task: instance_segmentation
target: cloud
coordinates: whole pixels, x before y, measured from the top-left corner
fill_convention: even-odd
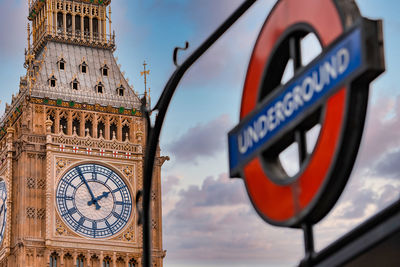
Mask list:
[[[27,35],[26,26],[28,20],[26,19],[28,11],[27,10],[27,5],[26,1],[8,1],[4,0],[0,2],[0,15],[1,19],[0,28],[0,33],[2,37],[0,40],[0,51],[2,58],[10,56],[14,57],[16,53],[20,53],[22,56],[23,48],[26,44],[26,33]]]
[[[178,184],[179,186],[179,178],[175,176],[167,176],[169,177],[163,178],[163,185],[162,183],[163,189],[163,195],[167,195],[174,190],[174,189]]]
[[[385,177],[390,178],[400,179],[400,149],[396,149],[398,150],[387,152],[381,160],[375,165],[374,170],[373,170],[376,176],[381,176]]]
[[[400,148],[400,95],[391,98],[387,97],[382,97],[376,100],[377,101],[368,107],[370,107],[367,114],[366,127],[359,155],[358,163],[360,168],[366,169],[370,169],[376,165],[376,162],[382,160],[388,153],[392,153],[393,149]],[[382,164],[381,166],[377,166],[379,168],[383,168]],[[391,167],[385,166],[386,169]]]
[[[210,176],[205,179],[201,187],[195,186],[191,186],[186,190],[181,190],[180,195],[181,199],[192,199],[189,203],[185,203],[194,207],[206,207],[223,206],[227,206],[243,204],[247,203],[247,198],[243,189],[243,184],[236,182],[234,182],[227,177],[224,173],[217,180]]]
[[[226,135],[232,124],[228,115],[222,115],[213,120],[204,124],[199,124],[187,130],[188,131],[167,146],[167,149],[176,160],[182,162],[194,162],[201,157],[211,157],[223,150],[226,146]]]
[[[254,260],[262,261],[264,265],[276,262],[292,265],[300,259],[302,252],[302,246],[301,231],[272,227],[263,222],[254,211],[248,199],[243,182],[238,179],[230,180],[225,172],[216,178],[208,176],[200,186],[191,186],[179,192],[179,199],[172,210],[163,217],[165,241],[165,247],[168,251],[166,261],[186,260],[195,260],[199,263],[208,260],[222,260],[226,262],[244,262],[248,263]],[[280,237],[284,236],[291,236],[290,239]],[[286,256],[290,254],[290,259]]]
[[[400,198],[400,169],[399,165],[400,159],[400,96],[390,97],[380,97],[373,103],[369,105],[366,122],[366,127],[355,168],[348,184],[340,200],[335,208],[333,219],[339,219],[350,222],[353,220],[363,220],[375,214]]]
[[[343,214],[341,214],[340,218],[349,219],[353,219],[364,218],[368,205],[375,203],[376,203],[377,197],[378,199],[377,193],[370,189],[362,189],[356,192],[355,192],[354,196],[350,201],[349,205],[347,207],[343,212]]]
[[[217,88],[241,89],[243,84],[253,46],[258,35],[265,18],[256,14],[258,12],[268,14],[270,9],[276,1],[270,0],[262,3],[257,3],[252,6],[253,16],[251,17],[245,13],[242,18],[233,24],[230,29],[226,32],[220,38],[193,66],[188,72],[189,78],[184,80],[186,86],[194,87],[196,88],[212,81]],[[188,6],[188,10],[186,14],[190,15],[189,20],[195,23],[193,26],[196,32],[202,36],[202,39],[196,38],[192,44],[192,50],[184,53],[185,56],[190,55],[192,51],[196,48],[226,19],[230,16],[243,1],[196,1],[197,4]],[[221,77],[231,77],[225,80],[223,86],[219,85]],[[227,81],[230,86],[225,86]],[[208,4],[203,6],[203,2]]]

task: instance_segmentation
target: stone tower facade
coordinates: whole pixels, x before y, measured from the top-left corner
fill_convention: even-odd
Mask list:
[[[19,92],[13,98],[0,122],[0,267],[26,267],[47,266],[54,267],[91,266],[124,267],[141,266],[142,248],[142,227],[137,225],[136,195],[143,185],[143,162],[146,131],[145,122],[140,113],[141,98],[148,98],[147,93],[140,97],[129,84],[120,70],[113,55],[115,48],[115,35],[111,31],[111,0],[29,0],[28,47],[25,54],[26,76],[20,78]],[[168,157],[161,157],[158,151],[156,162],[152,196],[153,206],[153,266],[162,266],[165,253],[162,247],[161,194],[161,166]]]

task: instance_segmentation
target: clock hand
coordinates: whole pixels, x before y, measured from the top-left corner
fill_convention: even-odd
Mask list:
[[[100,194],[100,196],[95,198],[94,201],[96,201],[96,202],[100,200],[105,197],[107,198],[110,193],[111,192],[103,192],[101,196]],[[93,204],[93,200],[92,200],[88,202],[88,205],[92,205]]]
[[[78,167],[76,168],[79,175],[82,181],[83,181],[87,188],[91,196],[92,200],[91,199],[91,203],[90,205],[88,201],[88,204],[89,206],[93,204],[95,204],[96,208],[96,210],[100,209],[101,208],[99,204],[97,202],[96,198],[95,198],[93,193],[88,184],[82,173],[81,169]]]

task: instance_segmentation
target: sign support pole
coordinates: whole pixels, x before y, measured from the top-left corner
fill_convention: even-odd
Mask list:
[[[305,255],[305,256],[300,266],[309,267],[313,266],[312,265],[312,256],[314,252],[314,241],[312,225],[308,223],[304,223],[303,225],[302,223],[302,227],[304,235]]]
[[[145,157],[143,177],[143,191],[138,191],[136,198],[136,206],[142,205],[142,210],[138,209],[139,215],[139,224],[143,222],[143,267],[148,267],[152,266],[151,226],[151,193],[153,172],[154,162],[159,141],[160,134],[168,107],[175,91],[181,79],[189,68],[240,18],[257,0],[245,0],[236,10],[210,37],[181,64],[183,65],[177,65],[176,58],[178,48],[175,48],[173,60],[177,68],[168,81],[157,103],[153,109],[149,111],[146,99],[142,99],[142,113],[147,122],[147,135],[145,151]],[[159,111],[153,127],[150,120],[150,113],[154,111]]]

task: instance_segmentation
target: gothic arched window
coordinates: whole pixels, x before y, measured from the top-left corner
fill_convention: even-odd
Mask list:
[[[74,118],[73,121],[73,131],[74,135],[76,133],[79,137],[80,135],[80,124],[81,124],[79,119],[78,118]]]
[[[85,16],[84,19],[84,34],[86,37],[90,36],[90,29],[89,24],[90,20],[89,22],[89,17]]]
[[[97,18],[93,18],[92,22],[93,28],[92,26],[93,30],[93,35],[95,38],[96,40],[99,36],[99,30],[98,19]]]
[[[67,132],[67,118],[63,116],[61,117],[60,118],[60,131],[61,133],[66,134]]]
[[[80,66],[81,73],[87,73],[88,66],[86,62],[84,61],[83,61]]]
[[[84,259],[85,259],[83,255],[79,255],[77,258],[76,262],[76,266],[79,267],[84,267]]]
[[[85,121],[85,133],[86,137],[88,135],[92,137],[94,136],[92,135],[93,129],[93,125],[92,121],[88,119],[88,120]]]
[[[71,89],[76,90],[80,89],[79,88],[79,81],[75,78],[71,83]]]
[[[104,76],[108,76],[109,68],[106,64],[99,70],[101,70],[101,74]]]
[[[104,91],[104,85],[101,83],[103,82],[99,82],[96,86],[95,88],[97,93],[103,93]]]
[[[65,66],[66,62],[62,56],[61,58],[57,63],[59,70],[65,70]]]
[[[63,31],[63,14],[62,12],[58,12],[57,15],[57,33],[62,33]]]
[[[104,138],[105,130],[105,126],[104,122],[100,121],[99,120],[97,130],[97,134],[98,138]]]
[[[67,15],[66,13],[66,24],[67,32],[68,34],[72,34],[72,15],[68,13]]]
[[[103,260],[103,267],[110,267],[111,265],[111,261],[110,257],[105,257]]]
[[[58,266],[57,263],[58,256],[57,253],[56,254],[55,252],[51,254],[50,257],[50,265],[48,266],[52,267],[56,267]]]
[[[128,264],[129,267],[136,267],[136,261],[133,259],[131,259]]]
[[[53,114],[49,115],[49,120],[53,121],[52,122],[51,131],[51,133],[55,133],[55,119]]]
[[[121,84],[120,87],[117,88],[117,94],[120,96],[124,96],[125,89]]]
[[[122,140],[124,141],[129,140],[130,127],[128,125],[124,125],[122,128]]]
[[[49,86],[52,87],[56,87],[56,84],[57,80],[53,74],[48,80]]]
[[[78,35],[80,35],[81,31],[81,17],[80,15],[76,15],[75,18],[75,33]]]
[[[110,139],[112,140],[114,137],[117,138],[117,126],[115,122],[114,121],[111,125],[110,123]]]

